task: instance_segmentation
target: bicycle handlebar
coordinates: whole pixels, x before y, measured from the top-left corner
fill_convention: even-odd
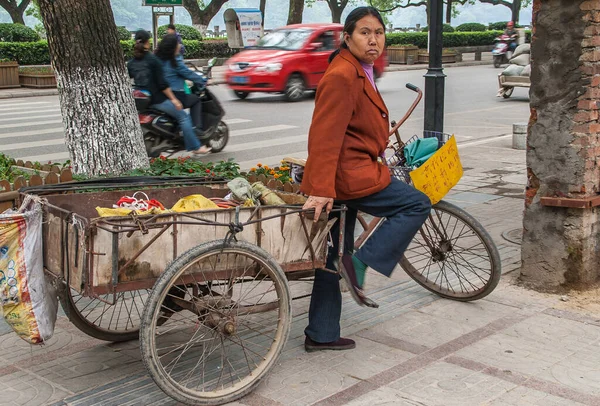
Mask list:
[[[415,92],[419,92],[421,90],[418,87],[410,83],[408,83],[406,84],[406,88],[407,88]]]
[[[393,133],[395,135],[399,145],[403,144],[402,143],[398,131],[399,127],[407,120],[414,111],[421,100],[423,95],[422,91],[416,86],[407,82],[406,87],[409,89],[417,93],[417,97],[407,112],[401,120],[393,126],[389,134],[390,137]]]

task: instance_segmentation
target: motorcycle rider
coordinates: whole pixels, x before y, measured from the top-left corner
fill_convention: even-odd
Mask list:
[[[514,26],[514,22],[510,20],[507,24],[507,27],[505,31],[504,30],[504,35],[508,36],[510,39],[509,46],[509,50],[512,54],[516,48],[517,44],[518,33]]]
[[[175,95],[182,103],[185,108],[190,108],[190,113],[193,124],[199,134],[203,134],[201,122],[202,118],[202,104],[199,97],[194,94],[188,94],[185,90],[185,79],[190,80],[197,86],[201,88],[206,85],[207,80],[204,76],[193,71],[186,66],[181,55],[181,45],[178,41],[177,36],[173,34],[168,34],[161,40],[156,51],[156,55],[162,62],[165,79]]]

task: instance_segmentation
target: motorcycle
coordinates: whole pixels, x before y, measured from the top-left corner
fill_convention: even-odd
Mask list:
[[[510,58],[511,54],[510,50],[510,46],[514,41],[515,39],[505,34],[503,34],[495,39],[496,45],[492,51],[494,67],[499,68],[503,64],[509,63]]]
[[[184,140],[177,120],[163,112],[150,108],[150,96],[147,92],[140,90],[134,90],[133,93],[147,153],[150,158],[159,157],[163,152],[168,152],[170,156],[185,149]],[[213,153],[223,151],[229,139],[229,130],[227,124],[221,119],[225,116],[225,111],[216,97],[207,87],[201,88],[194,85],[190,89],[192,93],[198,96],[202,105],[202,130],[196,134],[202,144],[211,147]],[[204,69],[205,74],[209,77],[216,60],[212,58]]]

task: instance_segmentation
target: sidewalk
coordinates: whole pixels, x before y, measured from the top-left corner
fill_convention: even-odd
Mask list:
[[[382,306],[377,310],[358,307],[345,292],[342,320],[343,334],[358,341],[356,350],[340,352],[305,353],[302,346],[309,298],[294,301],[292,333],[280,361],[254,392],[230,405],[343,405],[358,406],[385,405],[495,405],[556,405],[600,405],[600,322],[597,316],[586,314],[586,306],[574,299],[565,302],[558,296],[527,291],[514,284],[520,264],[520,236],[525,178],[524,151],[513,151],[508,137],[499,137],[486,144],[476,143],[460,147],[465,176],[447,199],[463,208],[478,219],[493,237],[500,251],[505,275],[498,288],[486,298],[472,303],[464,303],[440,299],[414,283],[398,268],[390,280],[369,273],[370,296]],[[0,396],[3,405],[96,405],[111,406],[134,405],[173,405],[177,404],[164,395],[147,375],[141,362],[138,341],[112,344],[89,338],[61,316],[54,336],[44,347],[30,347],[0,322],[0,339],[6,352],[0,360]]]
[[[4,99],[58,95],[58,89],[40,89],[18,88],[13,89],[0,89],[0,99]],[[465,54],[463,62],[443,65],[445,68],[471,66],[486,65],[492,64],[491,53],[484,53],[481,61],[475,61],[472,59],[475,54]],[[407,65],[392,64],[386,68],[386,72],[404,71],[413,70],[427,70],[427,64]],[[217,66],[213,68],[213,84],[217,85],[225,83],[224,76],[226,68],[225,66]]]

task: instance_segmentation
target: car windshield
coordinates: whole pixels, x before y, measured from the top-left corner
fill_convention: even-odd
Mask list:
[[[271,49],[294,50],[301,49],[307,39],[311,34],[313,30],[301,29],[291,29],[289,30],[277,30],[266,35],[259,40],[254,48],[259,49]]]

